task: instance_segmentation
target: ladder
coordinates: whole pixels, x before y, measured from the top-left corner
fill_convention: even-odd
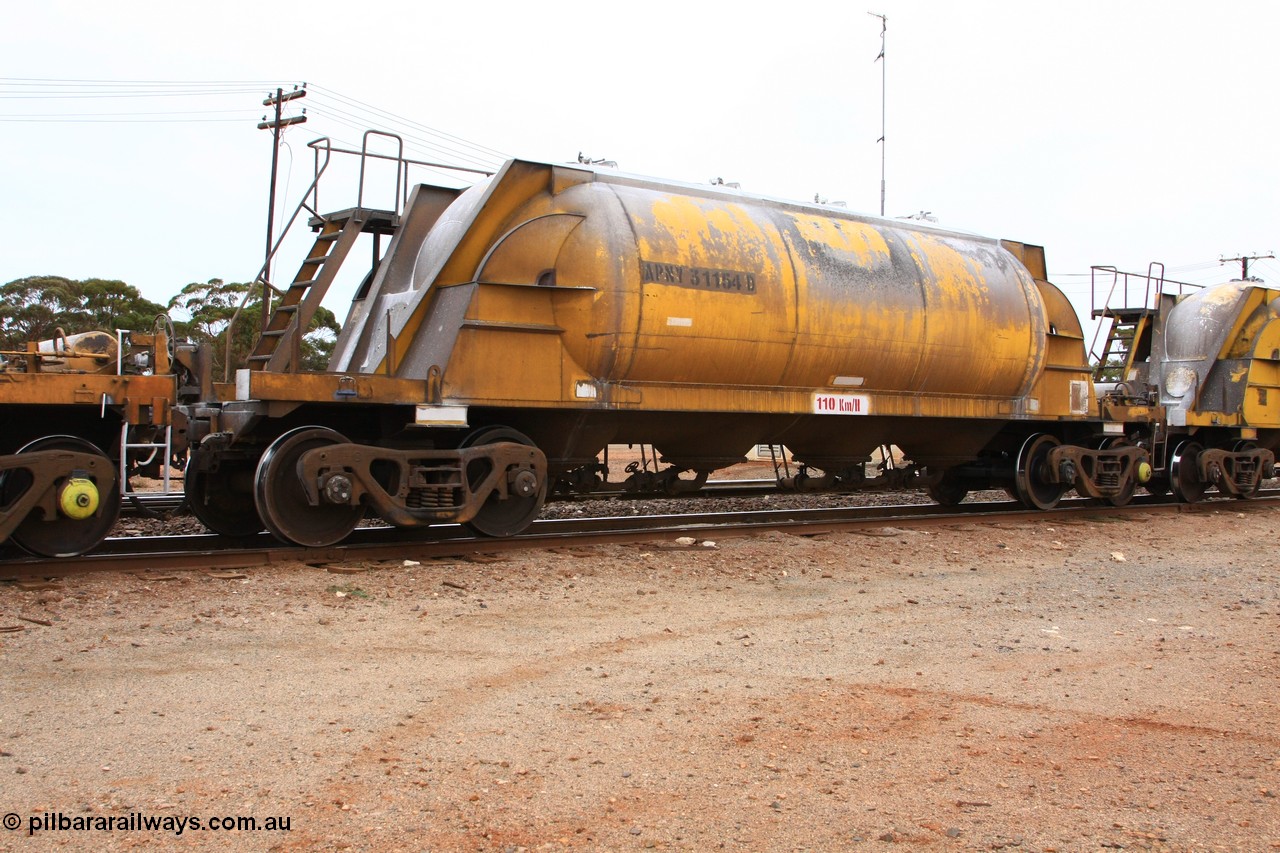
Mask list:
[[[1135,362],[1149,357],[1151,345],[1151,313],[1145,309],[1106,309],[1100,316],[1111,320],[1110,328],[1097,361],[1093,378],[1095,382],[1127,382]]]
[[[136,425],[129,422],[127,415],[122,415],[119,436],[119,492],[122,499],[135,499],[145,493],[134,490],[130,482],[131,458],[139,467],[156,461],[157,454],[162,454],[159,465],[163,487],[161,493],[165,497],[181,496],[182,489],[173,490],[171,474],[171,463],[173,456],[173,426],[169,418],[161,436],[153,435],[150,441],[136,438],[133,433]],[[152,356],[152,369],[158,374],[176,372],[171,364],[167,348],[172,330],[167,317],[162,315],[167,328],[168,334],[154,334],[149,345]],[[125,330],[116,330],[116,376],[124,376]],[[105,416],[106,402],[104,398],[102,412]],[[142,455],[145,450],[145,458],[134,458]]]
[[[267,259],[223,331],[225,354],[222,381],[229,382],[235,326],[251,296],[260,289],[271,291],[268,278],[271,261],[305,209],[311,216],[307,225],[317,233],[312,248],[268,319],[247,361],[251,371],[296,372],[300,369],[300,345],[316,312],[358,237],[363,233],[373,234],[373,260],[369,276],[361,287],[368,287],[381,257],[381,237],[395,234],[401,224],[402,210],[409,197],[409,165],[489,176],[491,171],[404,158],[404,142],[398,135],[376,130],[366,130],[359,150],[334,147],[327,136],[307,144],[315,154],[314,178],[267,255]],[[359,173],[355,206],[335,213],[320,214],[318,187],[334,153],[359,157]],[[394,210],[382,210],[364,206],[366,164],[373,159],[395,164]],[[370,139],[378,136],[397,145],[395,155],[371,152]]]
[[[160,461],[161,477],[163,485],[162,493],[165,497],[181,493],[173,491],[171,483],[172,438],[172,425],[166,425],[162,441],[130,441],[131,424],[126,421],[121,424],[119,477],[120,495],[122,499],[138,496],[144,494],[133,489],[129,481],[130,461],[130,451],[149,450],[146,458],[138,461],[138,465],[146,465],[154,461],[157,453],[164,452]]]
[[[378,235],[393,233],[400,217],[393,211],[357,207],[313,218],[310,225],[318,230],[313,244],[292,282],[284,291],[248,360],[250,369],[293,373],[299,369],[301,339],[360,233],[371,233]]]

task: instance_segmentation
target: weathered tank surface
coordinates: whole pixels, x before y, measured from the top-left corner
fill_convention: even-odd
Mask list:
[[[399,277],[385,276],[351,311],[359,330],[345,336],[329,369],[430,381],[435,405],[467,408],[474,422],[491,409],[538,411],[538,418],[513,418],[554,459],[589,459],[607,442],[651,442],[673,459],[733,458],[753,443],[785,443],[803,458],[852,460],[882,443],[897,443],[919,458],[960,459],[972,456],[1010,419],[1051,419],[1084,414],[1092,407],[1078,321],[1052,284],[1037,279],[998,241],[907,222],[878,220],[830,207],[774,201],[716,188],[664,183],[575,167],[512,161],[499,174],[466,192],[440,213],[424,240],[392,247]],[[943,440],[924,418],[955,421]]]
[[[1226,426],[1271,429],[1280,427],[1280,292],[1253,281],[1235,281],[1210,287],[1183,298],[1170,310],[1164,326],[1165,351],[1160,365],[1160,398],[1167,411],[1171,426]]]

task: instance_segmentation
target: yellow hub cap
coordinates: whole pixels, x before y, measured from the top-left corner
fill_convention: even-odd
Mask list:
[[[87,519],[95,514],[99,506],[100,499],[97,487],[91,480],[85,478],[73,477],[66,482],[59,495],[59,508],[64,515],[72,519],[79,520]]]
[[[1148,462],[1144,461],[1138,464],[1137,472],[1137,481],[1144,484],[1150,481],[1153,474],[1153,470],[1151,466]]]

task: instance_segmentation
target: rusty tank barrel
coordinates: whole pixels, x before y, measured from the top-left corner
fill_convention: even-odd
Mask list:
[[[557,282],[604,282],[588,316],[557,312],[570,351],[590,372],[616,380],[796,387],[840,386],[913,393],[1023,395],[1043,363],[1043,312],[1032,277],[996,241],[864,218],[836,209],[819,210],[753,198],[701,197],[688,190],[654,186],[615,186],[607,195],[583,186],[562,194],[557,205],[587,213],[557,256]]]
[[[556,299],[553,318],[567,352],[586,373],[603,381],[876,390],[903,394],[1017,396],[1027,394],[1045,363],[1045,308],[1034,279],[998,241],[909,222],[881,220],[830,207],[783,202],[730,191],[514,161],[497,176],[463,193],[443,214],[420,245],[412,282],[386,283],[382,304],[369,311],[361,342],[330,369],[386,372],[386,340],[398,341],[392,371],[416,379],[442,360],[442,344],[418,333],[422,304],[432,291],[470,282],[593,289],[592,299]]]

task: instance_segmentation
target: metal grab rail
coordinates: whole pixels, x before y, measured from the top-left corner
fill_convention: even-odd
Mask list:
[[[1091,312],[1096,316],[1100,311],[1113,310],[1148,310],[1154,307],[1151,297],[1153,289],[1153,279],[1158,273],[1154,291],[1159,292],[1162,288],[1164,280],[1164,264],[1152,261],[1145,275],[1117,271],[1116,267],[1105,265],[1096,265],[1091,267]],[[1111,282],[1100,308],[1098,302],[1099,287],[1098,272],[1110,273]],[[1142,295],[1141,302],[1134,303],[1130,297],[1131,288],[1130,279],[1141,279]],[[1122,297],[1119,304],[1115,304],[1115,295],[1119,287]]]
[[[399,215],[402,209],[402,205],[407,199],[407,167],[404,163],[404,146],[403,139],[398,135],[387,132],[374,130],[366,130],[362,136],[362,140],[357,197],[357,208],[363,208],[363,200],[365,185],[365,171],[369,154],[368,149],[369,137],[373,135],[394,139],[397,144],[395,191],[393,195],[395,202],[394,214]],[[402,178],[405,185],[405,191],[404,202],[400,198]]]
[[[394,212],[399,214],[407,202],[410,187],[408,166],[417,166],[430,169],[440,169],[453,172],[460,172],[488,177],[494,173],[490,170],[446,164],[403,157],[403,140],[398,135],[376,130],[365,131],[360,150],[348,148],[330,147],[331,153],[356,155],[361,157],[360,194],[357,206],[362,206],[365,161],[369,159],[397,161],[397,205]],[[400,154],[396,156],[369,151],[367,145],[369,134],[389,137],[397,141]],[[312,205],[318,209],[318,195],[312,188]]]
[[[1099,319],[1088,353],[1090,362],[1099,362],[1101,355],[1098,346],[1105,325],[1109,331],[1115,322],[1115,317],[1108,317],[1108,312],[1131,311],[1141,311],[1143,316],[1148,316],[1158,310],[1160,297],[1165,295],[1182,296],[1189,290],[1200,289],[1203,285],[1165,279],[1165,268],[1162,262],[1151,262],[1145,274],[1122,272],[1112,265],[1091,265],[1091,316]],[[1107,291],[1100,307],[1098,297],[1102,288]],[[1136,296],[1141,287],[1141,301],[1135,302],[1130,295]],[[1106,276],[1110,277],[1110,286],[1106,287]],[[1118,290],[1121,297],[1117,304],[1116,295]],[[1099,282],[1099,274],[1104,274],[1103,281]],[[1131,279],[1140,282],[1131,285]]]

